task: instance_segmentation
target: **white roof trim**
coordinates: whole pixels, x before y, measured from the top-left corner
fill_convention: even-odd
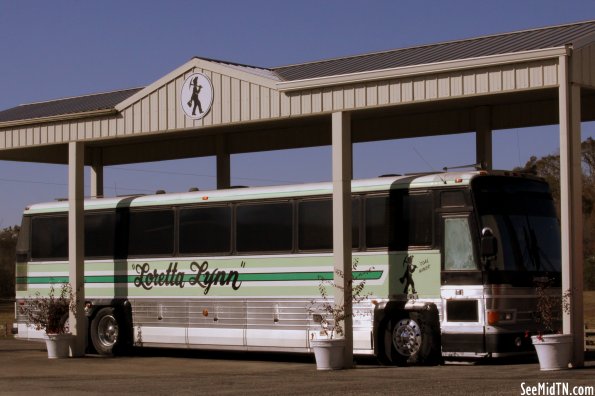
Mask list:
[[[333,76],[323,77],[285,82],[280,82],[276,84],[278,90],[282,92],[319,88],[337,85],[349,84],[381,80],[392,78],[400,78],[432,73],[439,73],[505,64],[526,62],[547,59],[557,59],[562,55],[568,55],[568,49],[566,46],[507,54],[465,59],[402,67]]]
[[[42,117],[0,122],[0,128],[16,127],[20,126],[54,122],[64,122],[86,118],[108,116],[117,113],[114,109],[109,108],[109,109],[92,110],[90,111],[74,113],[69,113]]]
[[[128,107],[135,103],[142,98],[148,95],[152,92],[161,87],[165,85],[187,71],[195,67],[195,59],[193,59],[185,63],[151,84],[147,86],[135,94],[115,106],[115,109],[119,112],[121,112]]]

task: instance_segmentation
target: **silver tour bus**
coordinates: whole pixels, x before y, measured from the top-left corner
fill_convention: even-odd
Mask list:
[[[318,289],[321,280],[333,279],[331,183],[310,184],[93,199],[85,200],[85,290],[89,346],[100,354],[111,355],[132,346],[261,351],[310,352],[310,340],[320,335],[319,325],[307,306],[320,297]],[[384,177],[352,181],[352,232],[353,259],[359,263],[353,278],[365,280],[365,292],[369,297],[353,306],[354,354],[377,356],[381,362],[389,364],[435,364],[448,357],[483,358],[530,352],[532,348],[524,333],[537,331],[535,280],[545,277],[560,280],[560,230],[549,187],[541,178],[501,171],[472,171]],[[16,277],[17,308],[38,292],[47,295],[50,286],[68,282],[68,201],[32,205],[25,210],[17,248]],[[18,338],[42,338],[42,333],[31,328],[17,310]]]

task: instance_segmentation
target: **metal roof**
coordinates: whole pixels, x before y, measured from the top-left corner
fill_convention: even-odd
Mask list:
[[[535,50],[561,47],[573,43],[589,35],[595,35],[595,20],[570,24],[508,33],[387,51],[270,68],[265,68],[206,58],[199,58],[277,82],[287,82],[333,76],[437,63],[441,62],[476,58]],[[76,114],[82,114],[102,110],[114,110],[117,105],[141,90],[141,88],[116,91],[22,105],[0,112],[0,123]]]
[[[590,34],[595,33],[595,20],[577,23],[508,33],[401,49],[319,61],[301,64],[277,67],[271,69],[284,81],[292,81],[379,70],[474,58],[550,48],[562,47]]]
[[[72,114],[83,113],[101,110],[112,109],[119,103],[139,91],[142,88],[134,88],[125,90],[74,97],[50,101],[27,104],[22,105],[2,111],[0,111],[0,122],[5,122],[49,117]]]
[[[218,63],[230,68],[231,68],[247,73],[277,81],[281,81],[280,77],[276,74],[273,70],[256,66],[243,64],[222,60],[210,58],[200,57],[195,57],[196,59],[200,59],[215,63]]]

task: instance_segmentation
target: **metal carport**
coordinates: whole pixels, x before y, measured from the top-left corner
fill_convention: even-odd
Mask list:
[[[82,334],[82,322],[75,319],[83,313],[83,218],[82,214],[84,165],[92,166],[92,196],[103,196],[103,167],[119,164],[203,156],[217,156],[217,188],[230,187],[230,154],[332,144],[334,196],[334,229],[343,231],[334,233],[335,267],[346,271],[345,283],[349,281],[351,264],[349,199],[352,162],[351,144],[355,142],[468,132],[476,132],[476,161],[492,168],[492,130],[560,123],[563,290],[570,289],[573,295],[571,312],[564,315],[564,332],[574,334],[574,366],[583,365],[582,240],[580,146],[580,122],[595,120],[595,20],[571,24],[273,68],[262,68],[203,58],[194,58],[146,87],[19,106],[0,112],[0,159],[5,160],[69,164],[69,237],[70,279],[81,300],[76,315],[70,315],[74,334]],[[186,78],[199,72],[212,82],[212,107],[201,119],[190,118],[181,109],[181,90]],[[346,347],[345,363],[351,365],[351,348]],[[349,347],[351,323],[345,323]],[[75,354],[83,354],[80,345]]]

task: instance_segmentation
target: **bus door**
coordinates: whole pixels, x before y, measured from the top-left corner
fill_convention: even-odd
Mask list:
[[[484,297],[482,271],[477,259],[476,238],[473,232],[474,228],[474,222],[469,212],[454,212],[452,213],[442,213],[440,217],[442,262],[441,281],[442,318],[441,325],[443,352],[450,352],[465,356],[476,356],[485,354],[484,329]]]

